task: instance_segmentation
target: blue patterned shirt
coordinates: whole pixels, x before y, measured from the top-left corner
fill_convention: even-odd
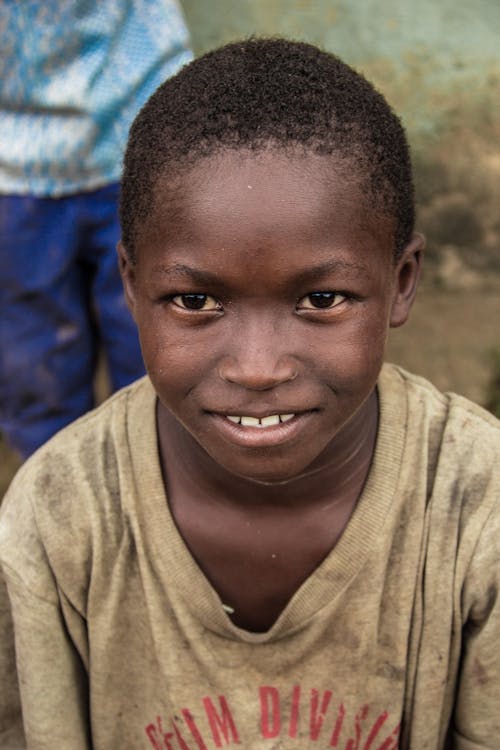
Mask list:
[[[52,197],[90,190],[119,180],[128,130],[135,115],[159,84],[191,59],[188,34],[177,0],[2,0],[0,4],[0,192],[6,194],[27,194]]]

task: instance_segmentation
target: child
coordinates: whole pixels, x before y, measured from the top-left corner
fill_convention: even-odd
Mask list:
[[[5,501],[0,526],[1,556],[11,601],[25,726],[29,748],[202,750],[239,745],[245,749],[341,748],[345,750],[471,750],[500,748],[499,471],[500,430],[496,419],[462,398],[437,392],[427,381],[382,363],[388,328],[405,323],[417,286],[424,240],[414,232],[413,192],[408,150],[402,127],[380,93],[337,58],[303,43],[259,39],[229,45],[192,62],[154,94],[132,126],[122,184],[120,265],[128,302],[138,326],[148,377],[129,387],[55,437],[21,469]]]

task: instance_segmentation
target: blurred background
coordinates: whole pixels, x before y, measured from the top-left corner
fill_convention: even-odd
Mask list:
[[[500,2],[493,0],[391,0],[184,0],[183,5],[196,54],[229,41],[254,34],[281,35],[312,42],[337,54],[372,81],[385,94],[407,129],[412,149],[417,193],[418,229],[427,236],[427,254],[422,287],[408,325],[392,332],[387,358],[431,379],[440,389],[460,392],[500,415],[500,111],[500,57],[498,39],[500,24]],[[0,439],[0,498],[19,461]],[[105,392],[105,376],[96,384],[101,394]]]

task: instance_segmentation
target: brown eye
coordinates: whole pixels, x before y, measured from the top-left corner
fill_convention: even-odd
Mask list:
[[[195,311],[212,311],[221,309],[220,303],[211,296],[204,294],[189,293],[187,294],[176,295],[172,300],[176,305],[184,309]]]
[[[347,297],[337,292],[324,291],[326,292],[313,292],[300,299],[298,303],[298,309],[327,309],[335,307],[343,302]]]

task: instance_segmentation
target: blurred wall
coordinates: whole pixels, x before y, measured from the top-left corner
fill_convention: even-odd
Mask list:
[[[387,97],[404,122],[412,145],[419,210],[419,225],[428,237],[427,278],[452,288],[477,288],[500,272],[500,108],[498,103],[500,92],[500,0],[368,0],[213,0],[184,0],[183,5],[191,28],[195,50],[199,53],[230,40],[254,34],[279,34],[312,42],[336,53],[366,75]]]

